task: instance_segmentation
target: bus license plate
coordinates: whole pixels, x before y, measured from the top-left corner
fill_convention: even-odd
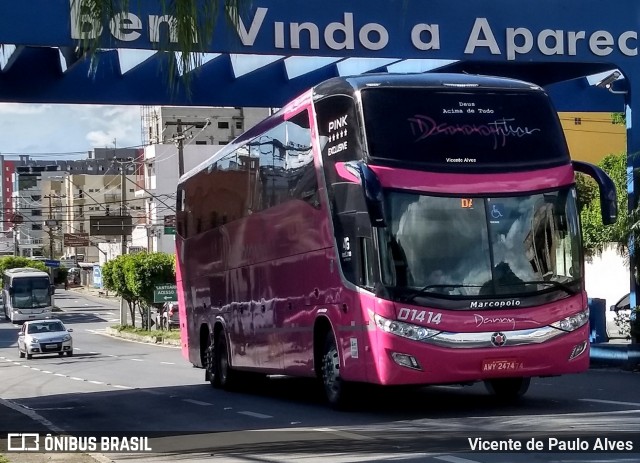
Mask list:
[[[483,360],[482,370],[483,372],[506,371],[514,371],[519,370],[523,368],[523,364],[521,361],[514,359],[493,359],[489,360]]]

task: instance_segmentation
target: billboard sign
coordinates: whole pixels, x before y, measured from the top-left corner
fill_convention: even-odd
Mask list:
[[[64,233],[64,242],[65,246],[74,247],[85,247],[90,245],[89,237],[89,233]]]
[[[91,237],[97,235],[102,236],[112,236],[131,235],[133,227],[131,216],[90,216],[90,228],[89,233]]]

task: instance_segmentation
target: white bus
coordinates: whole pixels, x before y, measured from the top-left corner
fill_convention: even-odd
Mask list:
[[[5,271],[3,275],[2,302],[5,318],[13,323],[36,319],[51,318],[54,305],[53,295],[55,290],[48,273],[34,268],[13,268]]]

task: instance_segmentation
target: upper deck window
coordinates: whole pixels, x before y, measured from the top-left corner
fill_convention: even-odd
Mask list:
[[[543,92],[504,90],[453,91],[418,88],[374,88],[361,91],[366,135],[371,161],[385,163],[419,163],[425,168],[443,171],[481,171],[522,170],[560,165],[569,162],[570,158],[558,116]]]

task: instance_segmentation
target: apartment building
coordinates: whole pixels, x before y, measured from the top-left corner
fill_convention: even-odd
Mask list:
[[[183,171],[187,172],[212,156],[223,146],[268,116],[272,111],[268,108],[226,108],[178,107],[147,107],[142,108],[143,129],[145,133],[145,141],[150,144],[144,149],[143,160],[143,168],[138,170],[140,188],[136,193],[136,198],[143,198],[145,203],[146,224],[136,227],[132,235],[132,246],[147,249],[152,252],[175,253],[175,241],[174,230],[170,225],[175,217],[176,191],[179,178],[179,168],[180,150],[182,154]]]

